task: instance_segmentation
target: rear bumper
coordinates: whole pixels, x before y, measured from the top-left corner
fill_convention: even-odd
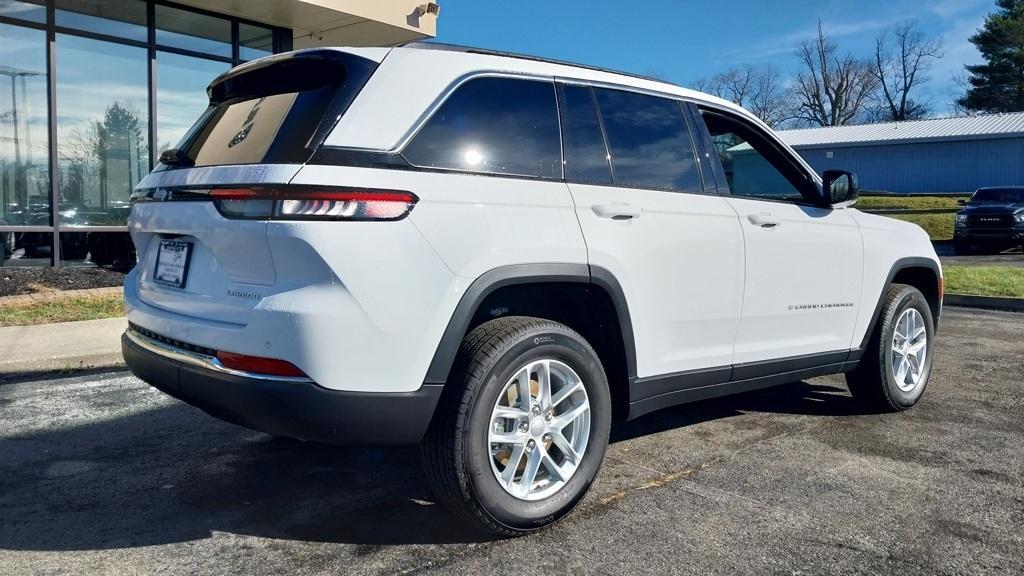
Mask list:
[[[441,393],[441,385],[423,385],[419,390],[403,393],[378,393],[334,391],[300,379],[275,379],[258,376],[248,376],[216,369],[215,365],[203,364],[203,357],[187,350],[177,351],[130,330],[122,336],[122,352],[127,365],[135,375],[163,392],[201,409],[215,417],[248,428],[276,435],[334,444],[397,445],[419,443],[426,431]]]

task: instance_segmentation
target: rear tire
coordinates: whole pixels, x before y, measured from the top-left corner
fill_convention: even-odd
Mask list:
[[[586,494],[600,469],[607,445],[611,418],[611,401],[606,377],[598,356],[584,338],[567,326],[548,320],[525,317],[505,317],[485,323],[466,335],[423,446],[424,464],[429,481],[442,502],[459,515],[491,533],[504,536],[519,536],[547,526],[568,514]]]
[[[929,380],[934,352],[934,322],[929,304],[921,292],[912,286],[893,283],[887,292],[879,320],[859,366],[846,376],[849,389],[855,400],[868,410],[875,412],[893,412],[905,410],[917,403],[923,394]]]

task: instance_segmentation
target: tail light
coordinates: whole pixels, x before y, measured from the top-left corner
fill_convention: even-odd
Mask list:
[[[363,189],[331,189],[300,187],[282,187],[278,188],[220,188],[210,190],[209,195],[223,216],[230,218],[297,220],[389,221],[399,220],[407,216],[418,200],[414,194],[402,191]]]

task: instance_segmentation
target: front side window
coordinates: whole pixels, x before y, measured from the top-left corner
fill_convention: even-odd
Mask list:
[[[702,185],[696,162],[689,131],[678,102],[674,100],[630,92],[595,88],[594,93],[606,131],[616,185],[698,192],[702,191]]]
[[[808,188],[809,182],[778,147],[764,135],[740,120],[715,112],[704,110],[702,115],[719,156],[731,194],[735,196],[787,201],[814,200],[800,190]]]
[[[446,100],[403,151],[403,156],[414,165],[476,172],[550,178],[561,178],[561,155],[558,118],[553,82],[509,78],[485,77],[471,80],[462,85]]]

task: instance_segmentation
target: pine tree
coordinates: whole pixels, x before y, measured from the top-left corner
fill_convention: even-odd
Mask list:
[[[978,48],[985,60],[984,64],[967,66],[969,87],[966,95],[958,103],[967,110],[982,112],[1009,112],[1024,111],[1024,0],[997,0],[998,10],[987,17],[983,28],[968,39]]]

